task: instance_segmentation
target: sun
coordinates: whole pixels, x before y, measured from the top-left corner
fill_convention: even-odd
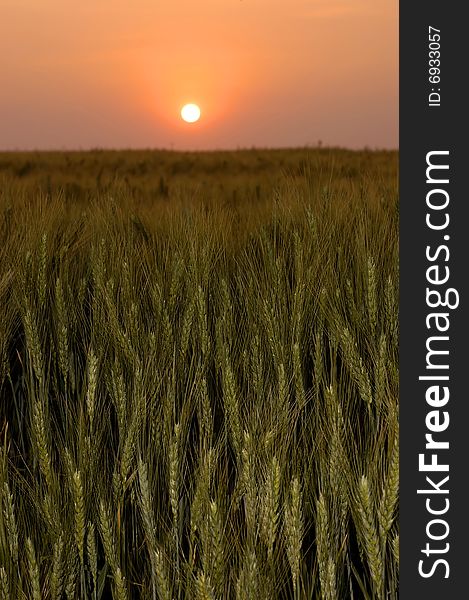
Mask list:
[[[181,115],[182,119],[188,123],[193,123],[199,120],[201,113],[199,106],[191,103],[192,104],[185,104],[181,110]]]

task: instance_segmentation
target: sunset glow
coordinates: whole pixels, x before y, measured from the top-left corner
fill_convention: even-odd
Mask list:
[[[390,0],[266,0],[222,2],[218,0],[160,0],[139,0],[135,4],[124,0],[83,0],[77,4],[54,0],[8,0],[2,4],[0,20],[4,25],[0,39],[0,149],[151,147],[182,149],[206,149],[248,147],[286,147],[322,144],[360,148],[365,146],[395,148],[398,140],[398,5]],[[202,117],[193,128],[180,118],[181,104],[195,101],[202,109]]]

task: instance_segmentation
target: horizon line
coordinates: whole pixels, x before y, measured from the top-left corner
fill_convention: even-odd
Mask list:
[[[27,154],[39,153],[43,154],[50,153],[81,153],[104,152],[148,152],[197,154],[206,153],[261,151],[314,150],[312,151],[325,150],[337,150],[353,152],[399,152],[399,146],[393,147],[382,147],[365,145],[361,147],[353,147],[337,145],[325,145],[323,144],[311,145],[306,144],[294,146],[290,145],[284,146],[257,146],[253,145],[249,146],[225,147],[206,149],[179,149],[163,147],[121,147],[93,146],[82,148],[5,148],[0,148],[0,154]]]

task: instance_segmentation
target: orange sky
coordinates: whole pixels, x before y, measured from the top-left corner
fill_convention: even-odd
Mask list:
[[[325,144],[353,147],[398,147],[398,0],[75,0],[0,0],[0,149],[68,149],[98,147],[148,147],[188,149],[316,145],[319,139]],[[181,121],[178,111],[185,102],[195,102],[201,106],[202,119],[191,126]]]

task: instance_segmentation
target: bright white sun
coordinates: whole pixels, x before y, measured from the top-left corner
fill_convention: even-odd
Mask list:
[[[201,112],[199,107],[195,104],[186,104],[181,110],[181,116],[183,120],[189,123],[193,123],[199,120]]]

